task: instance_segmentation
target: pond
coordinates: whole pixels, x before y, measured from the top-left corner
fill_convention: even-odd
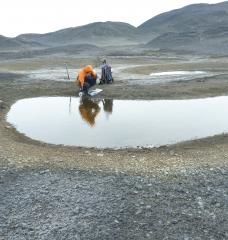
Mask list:
[[[52,144],[61,144],[71,146],[76,146],[105,148],[146,147],[156,147],[169,144],[212,136],[228,132],[228,96],[201,99],[185,100],[158,100],[154,101],[134,100],[115,100],[109,99],[97,100],[88,98],[81,100],[75,97],[43,97],[18,100],[11,108],[7,116],[7,121],[13,125],[20,132],[33,139]]]

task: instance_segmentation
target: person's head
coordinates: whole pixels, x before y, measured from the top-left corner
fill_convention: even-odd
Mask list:
[[[104,59],[102,63],[105,64],[106,64],[106,59]]]
[[[92,66],[91,65],[87,65],[84,69],[84,72],[87,73],[87,74],[92,72],[93,70]]]

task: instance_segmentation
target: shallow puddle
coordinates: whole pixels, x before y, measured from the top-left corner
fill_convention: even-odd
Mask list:
[[[188,81],[196,79],[198,80],[202,80],[202,79],[218,75],[218,73],[209,72],[201,71],[170,71],[168,72],[160,72],[152,73],[148,76],[140,75],[131,76],[127,76],[127,79],[130,84],[140,84],[149,85],[159,83],[173,82],[182,81]]]
[[[200,71],[173,71],[169,72],[163,72],[151,73],[150,76],[176,76],[191,75],[203,75],[207,73],[208,72]]]
[[[165,72],[151,73],[150,76],[151,81],[156,82],[163,82],[180,81],[189,81],[195,79],[201,79],[203,78],[215,76],[216,74],[211,72],[199,71],[173,71],[169,72]]]
[[[228,97],[219,97],[203,99],[185,100],[158,100],[154,101],[130,100],[116,100],[106,99],[99,101],[87,99],[81,102],[79,98],[61,97],[40,97],[38,98],[24,99],[17,102],[12,106],[7,116],[8,122],[15,126],[18,131],[33,139],[42,141],[47,143],[67,145],[104,148],[141,147],[151,147],[175,143],[183,141],[207,137],[228,132]]]

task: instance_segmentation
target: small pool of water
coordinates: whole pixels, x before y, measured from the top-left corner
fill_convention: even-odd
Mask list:
[[[61,97],[40,97],[20,100],[12,106],[7,116],[8,122],[15,126],[18,131],[33,139],[48,143],[75,146],[106,148],[141,147],[152,147],[175,143],[183,141],[202,138],[228,132],[228,97],[219,97],[202,99],[184,100],[158,100],[154,101],[130,100],[118,100],[106,99],[98,101],[85,99],[81,102],[79,98]]]
[[[198,71],[170,71],[168,72],[158,72],[149,74],[149,76],[143,75],[128,75],[126,79],[128,80],[129,84],[140,84],[149,85],[159,83],[173,82],[180,81],[188,81],[196,79],[199,80],[210,77],[214,77],[220,74],[214,72]]]
[[[208,77],[211,77],[216,75],[216,73],[201,71],[171,71],[167,72],[163,72],[151,73],[150,76],[151,81],[156,82],[163,82],[180,81],[189,81],[195,79],[200,79]]]
[[[171,75],[175,76],[190,75],[202,75],[207,73],[203,71],[172,71],[170,72],[163,72],[151,73],[150,76],[173,76]]]
[[[150,75],[150,79],[154,82],[164,82],[181,81],[189,81],[195,79],[201,79],[209,77],[216,76],[216,73],[201,71],[172,71],[170,72],[165,72],[151,73]]]
[[[209,73],[202,71],[173,71],[171,72],[162,72],[152,73],[149,75],[153,77],[164,76],[169,76],[167,77],[174,76],[193,76],[191,77],[196,76],[203,76]]]

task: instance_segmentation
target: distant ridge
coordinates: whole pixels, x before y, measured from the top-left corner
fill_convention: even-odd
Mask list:
[[[37,42],[29,41],[29,42],[15,38],[8,38],[1,35],[0,36],[0,51],[9,51],[13,50],[28,49],[33,49],[42,48],[42,46],[41,44]]]
[[[91,53],[100,51],[108,46],[114,46],[113,49],[119,51],[118,48],[124,51],[124,45],[127,50],[133,49],[136,53],[138,48],[144,47],[143,53],[152,49],[172,51],[176,51],[211,54],[228,53],[228,1],[216,4],[195,4],[160,14],[150,19],[142,24],[137,28],[129,24],[121,22],[97,22],[81,26],[64,29],[57,31],[44,34],[22,34],[14,38],[8,38],[0,36],[0,52],[33,50],[37,53],[48,52],[73,52],[75,48],[81,52],[91,51]],[[136,46],[133,48],[127,48],[132,45]]]
[[[29,41],[34,41],[38,42],[42,44],[51,45],[66,45],[71,44],[86,43],[96,45],[120,45],[124,44],[135,43],[136,39],[137,29],[133,26],[129,24],[120,22],[97,22],[77,27],[64,29],[58,31],[45,34],[25,34],[17,36],[17,39]]]

